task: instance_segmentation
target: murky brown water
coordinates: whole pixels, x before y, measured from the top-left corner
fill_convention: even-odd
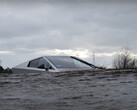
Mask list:
[[[31,74],[12,74],[8,76],[0,76],[0,110],[137,110],[137,73],[124,74],[124,73],[121,74],[117,73],[113,74],[109,73],[105,74],[99,73],[47,73],[43,74],[33,73]]]

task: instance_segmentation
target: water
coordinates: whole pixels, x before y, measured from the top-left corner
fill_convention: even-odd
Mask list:
[[[128,73],[130,74],[123,73],[121,74],[117,73],[113,74],[109,73],[81,73],[83,72],[78,73],[73,73],[42,73],[20,74],[13,74],[6,76],[0,76],[0,110],[136,110],[137,106],[137,73]]]

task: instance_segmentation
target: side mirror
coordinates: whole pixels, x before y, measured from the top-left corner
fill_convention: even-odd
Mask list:
[[[46,67],[45,66],[45,70],[48,71],[50,69]]]
[[[45,67],[45,65],[43,64],[41,65],[40,65],[36,68],[42,69],[46,69],[44,70],[48,71],[50,71],[48,70],[53,68],[51,66]]]

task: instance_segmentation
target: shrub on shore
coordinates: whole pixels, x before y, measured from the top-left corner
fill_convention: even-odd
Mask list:
[[[133,69],[137,68],[137,59],[136,58],[132,56],[132,54],[129,50],[125,49],[123,49],[115,55],[113,62],[113,67],[117,69]]]
[[[0,73],[12,73],[11,69],[7,67],[5,70],[1,65],[0,67]]]

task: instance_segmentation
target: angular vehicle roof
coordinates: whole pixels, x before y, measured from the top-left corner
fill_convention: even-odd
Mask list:
[[[27,71],[33,70],[34,73],[36,71],[34,70],[38,71],[37,69],[44,69],[44,68],[54,72],[55,70],[55,72],[69,70],[67,71],[71,70],[86,69],[90,69],[91,66],[91,69],[97,68],[95,66],[79,58],[72,56],[65,56],[67,55],[62,56],[56,55],[57,56],[53,55],[51,56],[47,55],[49,56],[43,56],[35,58],[31,60],[27,61],[26,62],[16,66],[13,68],[11,69],[16,73],[22,71],[24,72]],[[70,58],[75,59],[74,61],[69,59],[63,59],[64,58]],[[53,69],[49,69],[47,65],[46,67],[47,64],[51,66],[50,67]],[[29,66],[31,62],[32,65],[36,65],[37,66]],[[45,60],[45,61],[42,59],[39,58],[44,58]],[[63,60],[61,60],[61,56],[62,58]],[[38,65],[41,64],[40,67]],[[41,63],[42,61],[42,65]],[[39,63],[36,63],[37,62]],[[78,64],[79,63],[81,64]],[[43,65],[45,66],[42,66]]]

